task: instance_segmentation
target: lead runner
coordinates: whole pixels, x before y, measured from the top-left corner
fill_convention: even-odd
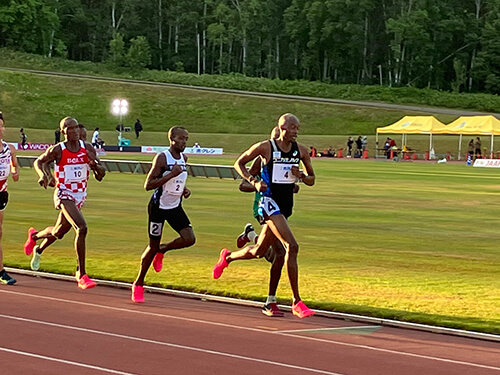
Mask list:
[[[301,299],[299,292],[297,258],[299,246],[288,224],[287,219],[292,213],[294,188],[296,180],[300,180],[310,187],[315,184],[315,176],[310,157],[306,146],[296,143],[300,122],[295,115],[288,113],[281,116],[278,121],[280,134],[277,140],[267,140],[253,145],[238,158],[234,166],[240,175],[261,193],[259,204],[259,213],[263,219],[264,223],[256,245],[251,245],[241,250],[232,253],[226,249],[221,250],[219,259],[213,269],[213,276],[216,280],[221,276],[224,269],[233,261],[243,259],[261,258],[270,245],[277,239],[282,243],[286,251],[285,261],[287,268],[289,280],[293,295],[292,313],[301,318],[313,315],[314,311],[308,308]],[[245,165],[258,157],[262,158],[262,180],[257,180],[250,174]],[[306,173],[299,171],[299,165],[301,161]]]

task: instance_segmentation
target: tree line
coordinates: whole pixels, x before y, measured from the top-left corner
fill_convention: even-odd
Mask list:
[[[456,92],[484,92],[496,94],[500,92],[500,0],[142,0],[6,0],[0,7],[0,46],[47,56],[62,56],[74,60],[111,63],[120,66],[191,72],[201,74],[239,74],[277,79],[300,79],[349,84],[425,87]]]

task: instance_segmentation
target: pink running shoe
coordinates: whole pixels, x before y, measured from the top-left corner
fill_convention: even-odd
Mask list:
[[[298,318],[303,318],[311,316],[315,314],[315,310],[310,309],[301,301],[300,300],[297,304],[293,304],[292,307],[292,311],[293,315],[300,317]]]
[[[132,286],[132,293],[131,298],[132,302],[137,303],[143,303],[145,302],[144,295],[144,287],[139,285],[136,285],[135,281]]]
[[[78,287],[85,290],[85,289],[89,289],[94,287],[98,284],[96,282],[92,280],[85,274],[79,278],[77,276]]]
[[[159,252],[157,252],[153,260],[153,267],[156,272],[160,272],[162,269],[164,254]]]
[[[24,245],[24,250],[26,255],[31,255],[33,251],[35,244],[36,246],[36,241],[32,239],[33,234],[37,233],[36,229],[32,227],[28,229],[28,237]]]
[[[213,278],[216,279],[220,278],[224,269],[228,267],[228,263],[226,260],[227,255],[231,253],[230,251],[225,248],[221,250],[218,262],[217,262],[213,268]]]

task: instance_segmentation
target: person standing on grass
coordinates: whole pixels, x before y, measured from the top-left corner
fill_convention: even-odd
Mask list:
[[[481,149],[482,143],[479,136],[477,136],[475,142],[474,141],[475,153],[475,158],[482,158],[482,154]]]
[[[14,181],[19,181],[19,167],[14,146],[10,145],[3,141],[3,136],[5,129],[3,115],[0,111],[0,241],[3,235],[3,223],[4,211],[8,203],[7,180],[10,174]],[[3,266],[3,250],[0,242],[0,281],[2,284],[13,285],[17,281],[7,273]]]
[[[139,273],[132,287],[131,300],[136,303],[144,303],[144,279],[152,263],[155,271],[160,272],[162,268],[164,255],[167,251],[189,247],[195,243],[195,236],[190,222],[182,206],[182,198],[188,198],[191,194],[190,190],[186,188],[187,172],[187,157],[184,152],[188,139],[188,132],[184,127],[174,126],[169,130],[168,135],[170,143],[169,149],[156,155],[153,161],[152,167],[146,179],[144,187],[147,191],[155,189],[147,209],[149,216],[148,223],[149,245],[142,254]],[[180,236],[167,243],[161,243],[163,227],[165,220]]]
[[[39,269],[42,252],[55,241],[62,238],[72,228],[76,231],[75,246],[78,264],[75,276],[80,289],[87,289],[96,286],[95,282],[88,277],[85,265],[87,225],[81,211],[87,195],[87,183],[89,175],[89,168],[93,171],[94,177],[101,182],[105,175],[105,170],[100,164],[93,147],[80,139],[81,129],[76,119],[72,117],[65,117],[60,122],[61,131],[65,137],[65,141],[51,147],[35,161],[34,166],[39,176],[38,183],[44,188],[55,186],[54,197],[55,208],[60,211],[58,218],[54,227],[48,227],[38,233],[33,227],[28,230],[28,237],[25,243],[24,248],[26,255],[33,255],[31,262],[31,267],[34,271]],[[55,162],[55,179],[50,170],[51,162]],[[40,246],[36,246],[36,241],[43,239]]]
[[[253,145],[238,158],[234,165],[237,172],[257,190],[261,195],[259,203],[259,214],[264,218],[264,223],[256,245],[250,245],[243,249],[232,253],[225,248],[221,250],[218,262],[214,265],[212,274],[215,279],[219,279],[224,270],[234,260],[260,258],[274,241],[278,239],[286,250],[285,261],[287,268],[289,280],[293,295],[292,313],[301,318],[313,315],[314,311],[308,308],[302,301],[299,293],[297,256],[299,247],[293,234],[288,225],[287,218],[292,214],[294,186],[297,180],[303,181],[306,185],[311,186],[315,184],[315,175],[307,148],[296,141],[300,123],[297,117],[292,114],[288,113],[280,117],[278,123],[280,134],[278,139],[265,141]],[[263,165],[260,182],[250,174],[245,165],[257,158],[261,158]],[[303,163],[306,173],[299,170],[299,162]]]

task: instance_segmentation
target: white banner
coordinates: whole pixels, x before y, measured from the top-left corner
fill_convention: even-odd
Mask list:
[[[500,159],[476,159],[473,165],[475,167],[483,167],[500,168]]]
[[[192,147],[185,147],[184,153],[188,154],[211,155],[223,155],[223,148],[212,148]],[[159,153],[164,151],[168,149],[168,146],[141,146],[141,153]]]

